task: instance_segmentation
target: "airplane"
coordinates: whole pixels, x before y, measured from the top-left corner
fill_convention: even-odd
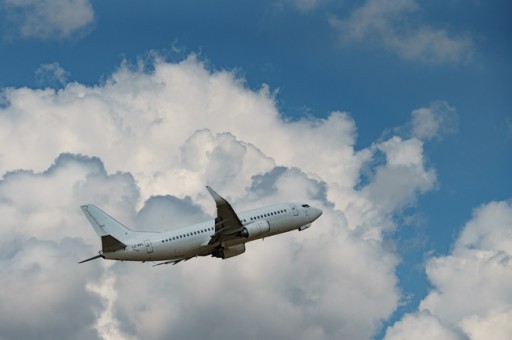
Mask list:
[[[237,214],[228,201],[223,198],[208,185],[207,189],[216,203],[217,215],[214,221],[208,221],[172,230],[160,232],[145,232],[131,230],[91,203],[80,207],[101,240],[102,248],[97,256],[78,262],[82,263],[99,258],[112,260],[152,262],[156,265],[175,264],[199,256],[211,256],[217,258],[226,259],[243,254],[246,250],[245,243],[294,230],[302,231],[310,227],[313,222],[322,215],[322,210],[303,203],[294,202],[277,204],[243,212]]]

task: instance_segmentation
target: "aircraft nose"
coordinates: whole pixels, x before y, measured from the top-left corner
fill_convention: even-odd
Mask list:
[[[311,211],[312,213],[313,220],[314,220],[318,219],[322,214],[324,212],[320,209],[312,207]]]

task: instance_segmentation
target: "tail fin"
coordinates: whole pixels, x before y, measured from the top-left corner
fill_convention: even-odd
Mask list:
[[[94,205],[91,204],[81,206],[82,210],[97,234],[101,237],[102,243],[102,248],[103,252],[112,252],[126,247],[126,241],[133,233],[133,231],[129,229]]]

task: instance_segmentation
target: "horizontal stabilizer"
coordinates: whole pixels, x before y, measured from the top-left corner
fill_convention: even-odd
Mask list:
[[[101,255],[97,255],[88,259],[78,262],[79,264],[82,263],[86,262],[99,258],[104,258],[103,255],[99,254]]]
[[[118,250],[126,248],[126,244],[123,243],[114,237],[110,235],[103,235],[105,236],[101,236],[102,246],[102,250],[104,253],[109,252],[114,252]]]

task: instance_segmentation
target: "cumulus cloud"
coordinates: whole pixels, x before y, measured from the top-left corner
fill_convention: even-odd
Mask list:
[[[118,213],[130,211],[123,203],[133,198],[133,190],[123,191],[123,184],[130,186],[131,177],[122,174],[107,176],[99,159],[62,154],[47,171],[40,173],[29,171],[16,171],[5,174],[0,182],[0,210],[2,214],[2,254],[0,258],[0,281],[2,288],[0,295],[0,337],[5,338],[66,338],[89,339],[97,337],[93,326],[104,304],[101,298],[87,289],[88,285],[102,275],[102,268],[97,262],[76,272],[76,262],[90,254],[92,244],[96,246],[97,241],[82,222],[78,205],[83,198],[94,201],[98,200]]]
[[[418,313],[405,315],[401,320],[397,322],[391,327],[386,330],[386,339],[401,340],[413,339],[422,340],[436,339],[451,340],[461,340],[464,338],[459,334],[442,324],[439,319],[432,315],[427,311],[423,311]]]
[[[145,183],[141,187],[142,193],[165,194],[172,192],[181,197],[194,190],[198,191],[206,181],[227,185],[227,190],[237,190],[242,183],[229,180],[238,170],[245,181],[255,173],[271,169],[274,158],[278,164],[294,166],[345,186],[356,185],[358,167],[364,160],[364,153],[356,153],[353,149],[356,133],[354,121],[344,112],[334,112],[326,119],[305,119],[293,122],[285,122],[276,110],[274,99],[266,86],[255,92],[245,89],[231,72],[222,71],[211,74],[192,56],[175,65],[156,60],[154,73],[149,73],[123,66],[102,86],[90,87],[75,83],[68,84],[65,91],[18,89],[8,89],[4,91],[6,101],[10,104],[1,117],[1,141],[13,145],[2,153],[13,167],[43,170],[61,151],[97,155],[105,162],[106,166],[128,171]],[[220,157],[228,157],[233,152],[256,161],[246,173],[241,167],[244,163],[229,162],[230,167],[224,170],[226,178],[215,178],[208,173],[215,166],[223,166]],[[28,148],[37,148],[38,154],[30,158],[22,156]],[[187,181],[192,176],[201,176],[200,187],[190,188],[196,181]],[[12,138],[21,134],[27,137],[13,144]],[[243,143],[237,143],[235,138],[243,138]],[[0,171],[6,169],[0,162]],[[170,165],[181,164],[177,169]],[[318,162],[310,162],[313,156]],[[197,152],[192,157],[188,152]]]
[[[434,288],[420,304],[418,313],[407,315],[387,331],[387,339],[398,339],[414,337],[414,329],[417,324],[437,323],[437,327],[430,327],[423,333],[431,339],[439,332],[446,332],[450,334],[458,334],[457,338],[486,339],[508,339],[512,333],[512,300],[509,292],[512,281],[512,207],[509,202],[489,202],[475,210],[472,220],[467,223],[455,244],[451,254],[447,256],[436,257],[428,261],[426,270],[428,277]]]
[[[91,27],[94,21],[94,12],[91,4],[89,0],[5,0],[4,5],[6,12],[7,18],[14,27],[16,34],[23,38],[60,39],[67,38],[86,33]]]
[[[193,203],[189,196],[182,199],[180,199],[171,195],[164,196],[153,196],[148,199],[138,213],[135,222],[137,226],[137,230],[146,231],[159,231],[167,229],[172,229],[197,223],[207,220],[209,216],[205,214],[201,208]]]
[[[4,90],[5,104],[0,110],[0,208],[5,223],[3,228],[8,257],[1,261],[3,286],[2,299],[10,298],[9,310],[0,309],[0,321],[10,324],[0,328],[0,336],[34,338],[43,334],[68,338],[121,337],[165,338],[187,336],[193,338],[255,337],[312,339],[333,338],[371,338],[398,306],[400,298],[395,270],[399,258],[382,243],[382,232],[396,228],[394,218],[403,208],[413,205],[417,196],[435,187],[435,171],[425,164],[421,139],[392,137],[362,150],[355,150],[356,126],[349,114],[337,110],[323,119],[305,118],[294,121],[283,119],[276,108],[274,96],[266,85],[255,91],[248,89],[243,80],[230,71],[211,71],[193,55],[175,64],[156,58],[150,71],[124,64],[106,81],[93,87],[71,82],[58,91],[51,89],[8,88]],[[99,260],[78,266],[75,262],[96,254],[100,242],[82,214],[78,205],[93,202],[131,228],[143,230],[172,228],[215,216],[215,206],[204,186],[210,184],[239,210],[290,200],[307,201],[325,211],[311,229],[248,244],[246,254],[226,261],[204,258],[178,265],[154,268],[141,264],[114,263]],[[44,329],[46,315],[34,316],[38,323],[21,328],[24,296],[15,294],[17,282],[35,271],[48,290],[31,292],[41,308],[51,301],[54,313]],[[71,314],[74,308],[81,308],[75,319],[59,327],[57,320]],[[63,272],[77,273],[72,278]]]
[[[355,9],[348,18],[342,19],[332,17],[330,24],[339,31],[341,39],[344,43],[365,43],[383,48],[392,52],[407,60],[417,60],[436,63],[441,62],[456,62],[466,60],[473,50],[473,42],[468,36],[452,34],[443,29],[439,29],[423,24],[414,23],[418,18],[416,14],[422,9],[415,0],[368,0],[361,6]]]

